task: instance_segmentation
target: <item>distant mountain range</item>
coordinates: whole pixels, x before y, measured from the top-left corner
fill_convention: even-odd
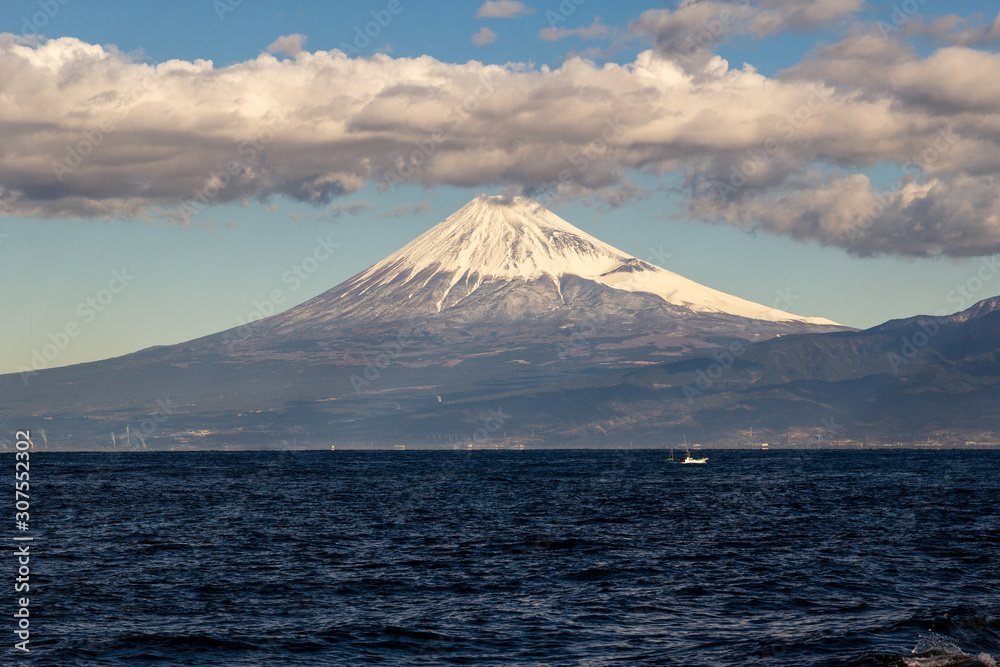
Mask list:
[[[268,319],[178,345],[152,348],[111,360],[41,371],[23,381],[19,374],[0,376],[0,409],[12,419],[37,423],[53,448],[119,447],[122,436],[151,448],[200,447],[348,446],[501,444],[617,446],[625,440],[662,445],[688,435],[707,441],[737,442],[745,430],[791,442],[874,433],[892,438],[948,429],[970,433],[990,425],[997,335],[996,304],[990,300],[951,318],[912,318],[857,332],[825,319],[798,316],[721,293],[626,254],[581,231],[530,199],[482,195],[383,261],[313,299]]]
[[[459,414],[474,415],[492,405],[502,405],[511,415],[525,415],[526,422],[567,443],[596,444],[611,439],[672,444],[684,439],[730,446],[748,444],[751,431],[755,441],[797,446],[848,441],[877,444],[900,443],[995,444],[1000,433],[1000,297],[993,297],[957,314],[944,317],[921,316],[893,321],[867,330],[785,336],[745,346],[738,344],[631,371],[593,376],[540,390],[513,392],[457,403],[451,408]],[[400,420],[400,430],[418,421]],[[446,421],[457,417],[445,413],[440,418]]]

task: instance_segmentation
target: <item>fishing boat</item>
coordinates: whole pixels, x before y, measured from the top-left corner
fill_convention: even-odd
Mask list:
[[[685,457],[676,462],[683,464],[704,464],[708,462],[708,457],[697,459],[692,456],[690,450],[687,445],[685,436],[684,441],[686,453]],[[673,453],[671,449],[671,458],[667,460],[673,460]]]
[[[692,457],[689,450],[687,452],[685,458],[680,460],[679,463],[684,464],[704,464],[708,462],[708,457],[697,459]]]

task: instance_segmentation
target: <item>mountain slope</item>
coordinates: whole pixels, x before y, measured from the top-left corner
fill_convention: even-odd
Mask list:
[[[633,257],[589,235],[528,198],[480,195],[448,218],[396,252],[332,290],[279,316],[293,326],[335,321],[396,320],[435,315],[468,323],[507,322],[536,318],[560,309],[589,308],[607,289],[614,290],[606,300],[632,304],[631,310],[663,310],[672,316],[679,313],[721,315],[785,324],[784,329],[801,330],[795,325],[841,326],[824,318],[801,317],[714,290]]]

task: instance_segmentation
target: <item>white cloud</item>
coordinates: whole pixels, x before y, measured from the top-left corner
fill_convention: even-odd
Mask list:
[[[548,41],[556,41],[569,36],[576,36],[582,39],[592,39],[602,37],[608,34],[608,29],[606,25],[601,24],[599,18],[595,18],[594,22],[590,26],[573,29],[561,28],[545,28],[539,31],[539,38]]]
[[[855,34],[777,77],[769,79],[748,66],[735,70],[715,55],[697,73],[657,51],[642,52],[633,63],[599,65],[573,57],[555,69],[518,64],[444,63],[429,57],[352,59],[337,51],[305,52],[284,62],[269,54],[220,68],[205,60],[139,63],[116,51],[68,37],[32,45],[12,36],[0,37],[0,72],[6,102],[0,106],[0,216],[168,219],[183,223],[213,204],[285,197],[328,207],[370,183],[389,188],[398,182],[582,196],[613,205],[642,196],[630,179],[639,171],[683,181],[689,216],[839,246],[855,254],[967,255],[1000,253],[1000,82],[1000,55],[965,47],[948,47],[924,55],[876,35]],[[872,183],[861,172],[884,164],[899,171],[898,188]],[[885,209],[869,223],[857,223],[875,202]],[[352,215],[354,202],[331,212]]]
[[[518,0],[486,0],[479,8],[476,14],[476,18],[515,18],[533,13],[535,11]]]
[[[307,38],[304,34],[297,34],[284,35],[279,37],[267,47],[267,51],[272,54],[283,53],[294,57],[302,52]]]
[[[471,40],[475,45],[480,46],[492,43],[496,40],[496,33],[486,27],[482,27],[479,32],[472,36]]]

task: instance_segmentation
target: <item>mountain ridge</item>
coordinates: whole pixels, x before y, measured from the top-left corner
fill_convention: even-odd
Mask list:
[[[870,329],[892,329],[909,325],[919,325],[932,323],[939,324],[943,322],[956,323],[965,322],[1000,310],[1000,296],[986,298],[963,310],[950,314],[928,315],[922,314],[904,318],[893,319],[875,326]]]

